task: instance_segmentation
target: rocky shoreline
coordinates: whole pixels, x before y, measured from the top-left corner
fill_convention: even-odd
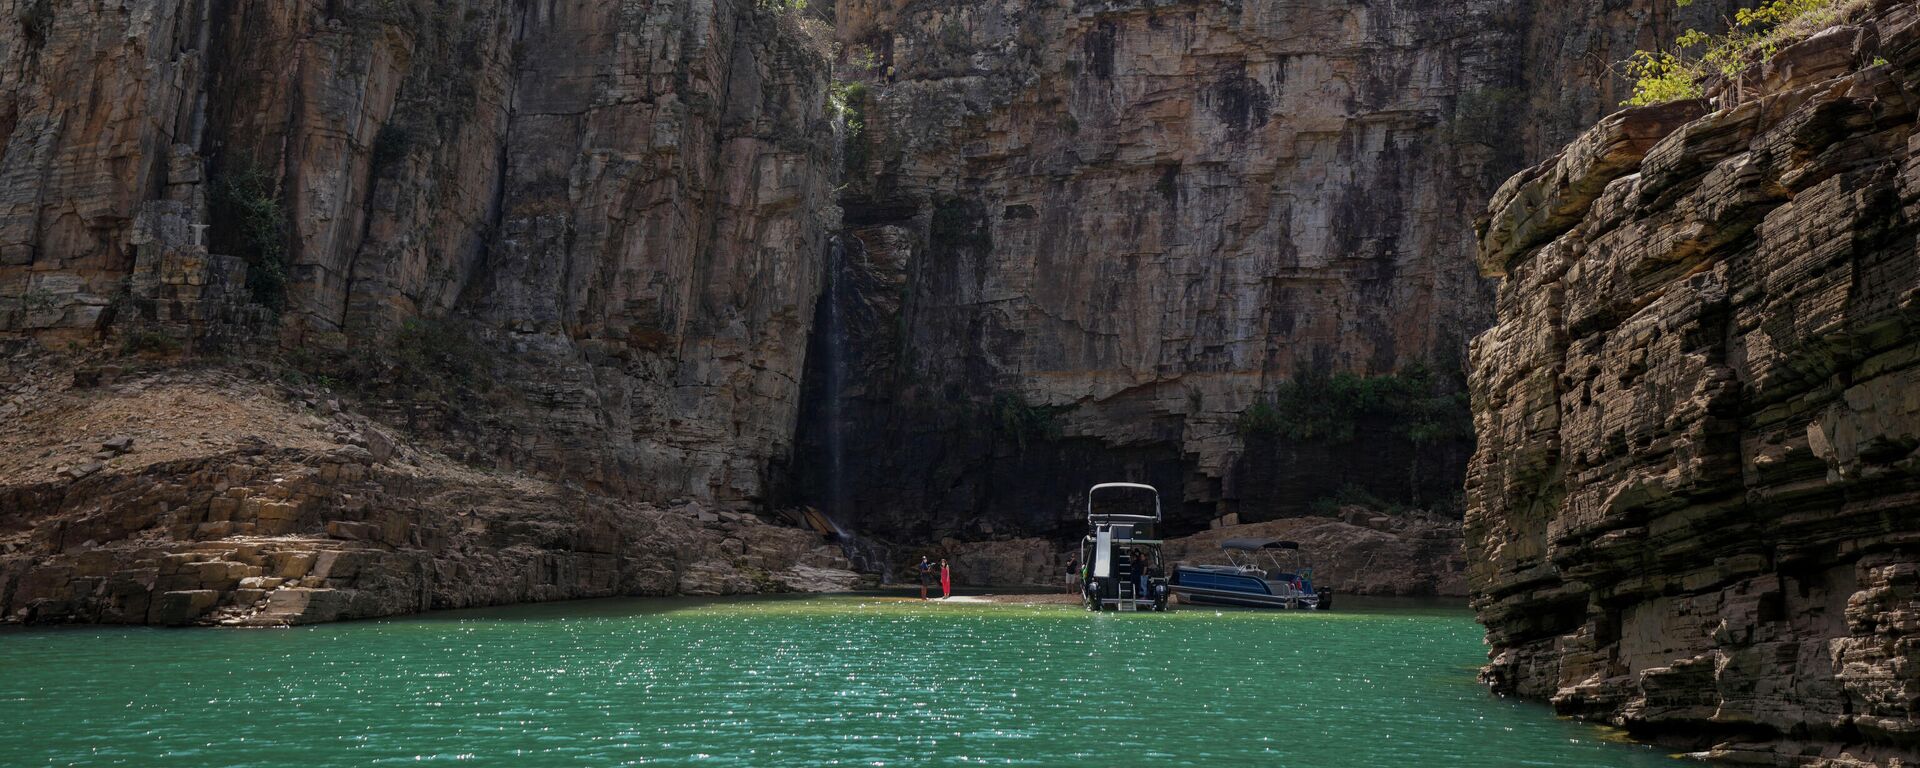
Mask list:
[[[73,388],[47,375],[24,375],[1,405],[0,438],[11,449],[0,464],[0,603],[0,623],[98,623],[278,626],[510,603],[624,595],[713,595],[795,591],[843,591],[867,583],[834,547],[810,531],[770,524],[755,516],[697,504],[655,505],[592,494],[565,483],[465,466],[353,412],[323,393],[248,378],[242,369],[161,369],[110,383]]]
[[[1221,527],[1189,536],[1166,539],[1163,551],[1168,562],[1225,563],[1225,556],[1217,547],[1223,539],[1240,537],[1299,540],[1321,583],[1342,593],[1373,596],[1466,596],[1468,592],[1462,535],[1458,521],[1424,513],[1388,514],[1352,505],[1342,510],[1339,518],[1306,517]],[[1062,588],[1067,561],[1078,553],[1074,548],[1059,549],[1054,542],[1036,537],[977,542],[949,540],[923,550],[907,550],[915,562],[919,553],[950,560],[956,584],[972,587],[1027,587]],[[895,567],[896,573],[909,573],[910,563],[903,562]]]

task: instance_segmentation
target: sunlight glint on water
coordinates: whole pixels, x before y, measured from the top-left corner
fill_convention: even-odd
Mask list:
[[[1482,657],[1478,628],[1464,609],[1374,604],[1348,597],[1334,613],[1262,613],[1190,608],[1167,615],[1093,615],[1068,606],[929,605],[886,598],[833,598],[747,601],[631,600],[568,603],[273,631],[95,628],[0,632],[0,765],[268,765],[337,766],[446,760],[523,765],[877,765],[1644,766],[1680,764],[1654,750],[1612,742],[1598,729],[1553,718],[1544,708],[1493,699],[1472,681]]]

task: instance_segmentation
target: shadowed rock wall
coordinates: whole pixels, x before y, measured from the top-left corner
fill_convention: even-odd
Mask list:
[[[1191,531],[1229,513],[1249,521],[1294,514],[1351,484],[1390,501],[1453,504],[1471,442],[1462,436],[1415,445],[1387,424],[1335,443],[1246,440],[1241,415],[1285,381],[1310,373],[1389,374],[1422,362],[1441,372],[1442,387],[1462,391],[1464,341],[1491,321],[1492,293],[1471,267],[1471,221],[1499,180],[1611,109],[1626,93],[1608,69],[1634,49],[1672,36],[1682,23],[1706,27],[1725,3],[1696,3],[1682,20],[1669,0],[1573,4],[1521,0],[1387,3],[1258,0],[1243,2],[880,3],[850,0],[835,5],[841,73],[855,81],[843,203],[848,234],[840,312],[847,318],[844,390],[811,389],[801,437],[808,454],[825,453],[837,428],[848,454],[840,480],[804,474],[799,493],[866,528],[913,540],[1005,530],[1052,533],[1074,528],[1074,496],[1096,481],[1151,480],[1173,501],[1174,529]]]
[[[1911,764],[1920,748],[1920,719],[1912,684],[1920,486],[1920,368],[1915,365],[1920,293],[1914,209],[1920,187],[1913,141],[1920,98],[1920,17],[1910,3],[1882,2],[1868,19],[1795,44],[1704,100],[1633,110],[1607,119],[1548,161],[1510,179],[1495,197],[1483,227],[1480,268],[1500,281],[1497,325],[1474,343],[1472,388],[1480,443],[1467,481],[1469,573],[1494,656],[1484,675],[1498,691],[1551,700],[1561,712],[1615,722],[1638,734],[1765,765]]]

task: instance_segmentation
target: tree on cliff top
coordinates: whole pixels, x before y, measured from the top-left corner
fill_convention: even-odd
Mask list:
[[[1633,96],[1622,105],[1640,106],[1703,96],[1707,83],[1716,78],[1736,78],[1751,62],[1768,60],[1785,41],[1803,37],[1838,22],[1850,11],[1865,4],[1859,0],[1770,0],[1753,8],[1737,10],[1726,34],[1714,35],[1692,28],[1683,33],[1668,51],[1636,51],[1624,64],[1628,77],[1634,81]],[[1680,8],[1690,6],[1694,0],[1675,0]]]

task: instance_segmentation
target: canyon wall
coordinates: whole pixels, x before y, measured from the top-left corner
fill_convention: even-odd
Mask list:
[[[805,466],[798,493],[866,529],[911,541],[1012,531],[1045,535],[1077,531],[1079,495],[1094,481],[1150,481],[1167,496],[1175,532],[1193,531],[1229,514],[1249,522],[1308,512],[1310,504],[1348,493],[1414,505],[1454,506],[1471,443],[1463,393],[1465,340],[1491,322],[1492,293],[1471,267],[1472,220],[1499,180],[1611,110],[1626,94],[1610,68],[1689,24],[1707,27],[1727,3],[1699,3],[1680,13],[1669,0],[1574,5],[1512,0],[1429,3],[1268,0],[1220,3],[1146,2],[898,3],[844,0],[834,7],[840,73],[852,81],[843,203],[846,234],[814,341],[801,440],[807,454],[840,457]],[[1247,413],[1295,382],[1423,371],[1415,390],[1444,406],[1459,429],[1415,431],[1386,404],[1325,414],[1347,425],[1335,439],[1247,428]]]
[[[291,398],[333,402],[407,450],[502,482],[460,498],[484,506],[522,481],[615,506],[744,512],[792,502],[820,504],[856,530],[913,542],[1077,532],[1076,496],[1096,480],[1145,479],[1166,494],[1174,533],[1296,515],[1342,499],[1451,507],[1470,448],[1460,376],[1465,339],[1491,321],[1492,295],[1470,266],[1470,219],[1501,177],[1606,112],[1623,94],[1607,68],[1629,52],[1711,18],[1729,4],[1622,0],[1582,8],[1523,0],[1395,2],[844,4],[807,9],[742,0],[0,0],[0,338],[27,368],[66,367],[68,375],[8,384],[0,412],[59,424],[99,382],[127,376],[164,403],[176,387],[161,372],[185,360]],[[97,547],[363,530],[358,504],[316,491],[295,527],[217,500],[188,455],[172,455],[179,488],[96,537],[58,533],[107,508],[90,486],[164,471],[121,455],[85,458],[117,431],[104,425],[28,456],[0,480],[13,502],[0,551],[17,568],[64,568]],[[1394,383],[1318,413],[1334,435],[1255,417],[1288,386],[1335,386],[1343,373]],[[47,616],[92,617],[106,581],[74,573],[5,581]],[[338,462],[230,418],[199,460],[216,463],[253,437],[291,451],[288,468]],[[452,481],[381,496],[436,528]],[[470,549],[517,546],[508,538],[456,539]],[[384,545],[446,553],[412,534]],[[599,538],[535,536],[552,547]],[[112,559],[115,574],[152,566]],[[1400,416],[1440,410],[1427,425]]]
[[[449,341],[475,338],[473,375],[496,387],[486,408],[468,391],[395,417],[448,434],[473,460],[574,478],[598,491],[660,499],[685,496],[743,508],[764,499],[769,468],[789,455],[805,341],[818,284],[825,234],[838,220],[831,196],[835,148],[825,61],[796,19],[743,0],[671,0],[641,4],[611,0],[297,0],[293,2],[10,0],[0,5],[0,147],[0,335],[214,352],[267,332],[306,357],[413,341],[444,358]],[[426,373],[329,359],[307,367],[341,378],[381,381]]]
[[[807,35],[797,15],[744,0],[0,0],[0,414],[0,622],[294,623],[481,604],[587,596],[846,588],[853,576],[814,533],[760,523],[770,484],[792,453],[802,362],[835,208],[836,142],[824,38]]]
[[[1499,280],[1498,323],[1472,346],[1472,386],[1479,443],[1467,481],[1469,576],[1494,655],[1484,675],[1497,691],[1550,700],[1560,712],[1621,724],[1635,734],[1761,765],[1912,764],[1920,750],[1920,717],[1914,692],[1916,594],[1920,587],[1920,350],[1919,155],[1920,14],[1910,2],[1857,4],[1854,22],[1790,46],[1700,100],[1635,109],[1607,118],[1550,160],[1514,177],[1495,195],[1482,224],[1479,265]]]

